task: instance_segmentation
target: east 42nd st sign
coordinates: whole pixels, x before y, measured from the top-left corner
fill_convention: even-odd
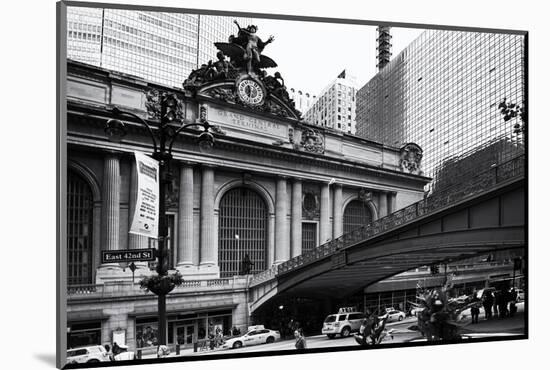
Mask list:
[[[145,261],[155,261],[155,256],[154,249],[134,249],[130,250],[106,251],[102,251],[102,263],[115,263],[122,262]]]

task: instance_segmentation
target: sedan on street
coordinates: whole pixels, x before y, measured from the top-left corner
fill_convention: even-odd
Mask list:
[[[396,310],[392,310],[387,312],[388,316],[388,322],[397,321],[402,321],[406,316],[406,314],[404,312]]]
[[[224,348],[239,348],[244,346],[248,346],[268,343],[272,343],[276,341],[280,340],[280,332],[264,328],[262,324],[254,327],[249,327],[249,331],[245,334],[241,336],[235,337],[230,338],[225,340],[221,347]]]

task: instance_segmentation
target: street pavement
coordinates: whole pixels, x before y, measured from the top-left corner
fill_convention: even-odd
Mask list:
[[[485,320],[483,308],[479,316],[479,322],[476,324],[472,324],[469,312],[465,312],[460,321],[463,326],[461,332],[465,338],[488,338],[525,334],[524,303],[519,303],[516,315],[502,319]],[[217,349],[205,351],[194,352],[192,348],[182,350],[179,356],[199,356],[217,354],[248,353],[270,351],[294,350],[294,339],[288,339],[269,344],[265,344],[235,349]],[[393,337],[387,336],[380,346],[386,344],[403,343],[421,341],[425,341],[418,331],[407,330],[410,326],[415,325],[417,321],[417,317],[410,317],[398,322],[387,323],[387,329],[393,329],[392,333]],[[325,335],[306,336],[307,348],[328,348],[358,346],[353,336],[345,338],[336,337],[335,339],[330,339]],[[173,352],[169,357],[177,357]],[[150,356],[144,356],[145,359]]]

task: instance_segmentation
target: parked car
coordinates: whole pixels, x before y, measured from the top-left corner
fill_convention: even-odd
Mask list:
[[[402,321],[406,316],[407,315],[403,312],[398,310],[391,310],[387,312],[388,316],[388,322],[397,321]]]
[[[241,336],[232,337],[224,340],[224,342],[220,348],[239,348],[244,346],[248,346],[268,343],[272,343],[276,341],[280,340],[280,335],[279,331],[267,329],[262,325],[258,325],[256,326],[252,326],[247,329],[249,329],[247,333]]]
[[[347,337],[353,332],[358,332],[361,326],[362,322],[366,317],[362,312],[340,312],[338,313],[329,315],[325,318],[322,329],[322,334],[326,334],[328,338],[333,339],[338,334],[342,337]]]
[[[105,362],[110,361],[109,355],[103,345],[92,345],[94,346],[89,346],[70,349],[67,350],[67,358],[66,360],[67,364],[82,363],[90,363]]]

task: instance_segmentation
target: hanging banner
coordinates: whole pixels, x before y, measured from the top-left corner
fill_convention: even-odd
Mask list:
[[[137,197],[135,210],[131,224],[130,233],[137,234],[153,238],[158,238],[158,224],[159,202],[159,166],[158,162],[142,153],[135,151],[137,182]]]

